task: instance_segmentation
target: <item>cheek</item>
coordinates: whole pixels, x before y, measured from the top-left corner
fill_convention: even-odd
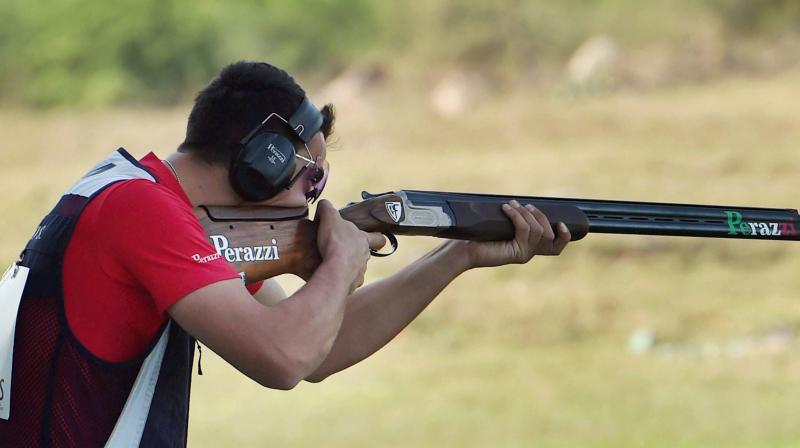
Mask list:
[[[269,205],[280,207],[303,207],[307,206],[305,195],[301,188],[294,186],[289,190],[284,190],[274,197],[269,200]]]

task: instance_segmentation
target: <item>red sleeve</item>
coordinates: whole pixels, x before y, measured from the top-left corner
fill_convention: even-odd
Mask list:
[[[102,217],[102,222],[96,222],[94,228],[103,234],[94,240],[109,247],[98,247],[97,252],[113,258],[110,262],[119,266],[129,275],[129,279],[139,284],[152,298],[158,311],[162,313],[181,298],[198,289],[216,282],[239,277],[224,259],[216,256],[216,252],[207,240],[202,228],[188,204],[174,193],[164,187],[146,180],[133,180],[119,186],[105,198],[102,205],[103,211],[96,216]]]

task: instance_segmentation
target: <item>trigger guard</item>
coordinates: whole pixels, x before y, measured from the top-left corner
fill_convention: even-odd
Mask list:
[[[395,235],[391,233],[382,233],[389,241],[392,248],[391,252],[383,253],[370,249],[370,255],[374,257],[385,257],[395,253],[398,247],[398,243],[397,239]]]

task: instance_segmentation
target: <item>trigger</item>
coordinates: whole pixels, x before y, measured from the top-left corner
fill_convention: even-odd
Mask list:
[[[395,235],[391,233],[382,233],[389,241],[392,248],[391,252],[383,253],[370,249],[371,256],[378,257],[385,257],[395,253],[398,247],[398,243],[397,239]]]

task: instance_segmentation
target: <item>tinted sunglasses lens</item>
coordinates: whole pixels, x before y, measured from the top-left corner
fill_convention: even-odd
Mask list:
[[[325,161],[323,166],[314,165],[310,174],[310,179],[313,185],[311,190],[305,194],[307,199],[310,203],[315,202],[321,195],[327,181],[329,172],[329,165],[327,161]]]

